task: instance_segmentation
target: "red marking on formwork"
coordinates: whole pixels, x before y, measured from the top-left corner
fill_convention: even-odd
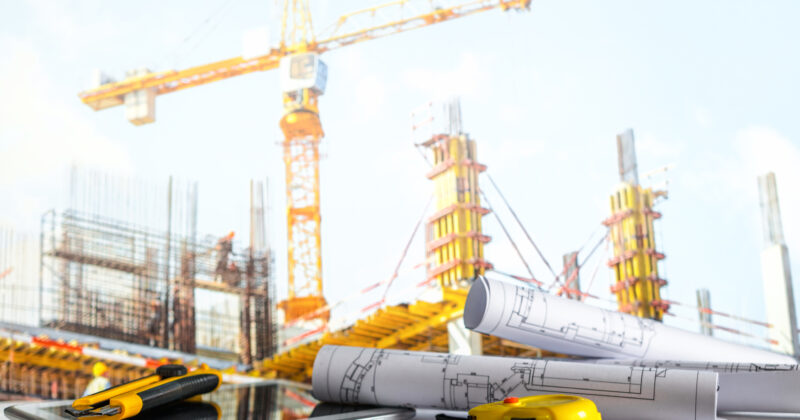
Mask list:
[[[577,289],[572,288],[564,286],[563,286],[559,288],[559,292],[563,291],[568,293],[569,294],[592,298],[596,299],[600,299],[598,296],[583,292]]]
[[[603,225],[608,226],[618,223],[622,220],[631,215],[633,211],[629,209],[627,210],[621,211],[613,214],[613,215],[606,219],[602,223]]]
[[[528,278],[515,275],[511,274],[507,274],[513,278],[524,282],[531,283],[535,284],[541,287],[544,283],[534,278]]]
[[[155,369],[165,364],[166,363],[158,360],[149,359],[145,359],[145,367],[152,369]]]
[[[665,312],[669,310],[670,309],[670,305],[669,301],[665,300],[654,300],[650,302],[651,306],[657,309],[659,309]]]
[[[444,172],[454,165],[455,165],[455,161],[451,159],[447,159],[442,162],[436,166],[429,172],[425,175],[428,179],[432,179]]]
[[[448,262],[444,264],[434,268],[428,272],[429,279],[435,278],[437,276],[455,267],[460,264],[466,264],[486,269],[491,269],[494,267],[483,259],[477,258],[467,260],[459,259],[455,259]]]
[[[660,212],[652,210],[651,208],[646,208],[642,210],[645,215],[649,215],[654,219],[659,219],[663,216],[662,215]]]
[[[747,337],[753,338],[760,339],[770,344],[775,345],[779,344],[777,340],[765,338],[754,335],[735,329],[705,322],[701,322],[701,324],[714,329],[718,329],[724,331],[734,334],[741,335]],[[685,317],[679,316],[675,314],[665,310],[664,314],[683,319],[690,319]]]
[[[487,243],[491,241],[491,237],[484,235],[479,232],[475,231],[469,231],[471,232],[459,233],[452,233],[432,241],[427,244],[426,249],[429,253],[450,243],[461,237],[472,238],[482,243]]]
[[[359,292],[362,294],[364,294],[369,292],[379,287],[385,283],[387,282],[385,281],[381,281],[379,282],[378,282],[366,287]]]
[[[306,338],[322,332],[327,328],[327,326],[323,326],[316,329],[308,331],[297,336],[287,339],[284,343],[284,345],[290,345],[302,340]]]
[[[44,347],[53,348],[77,353],[81,354],[83,352],[82,347],[74,345],[69,344],[55,340],[44,338],[36,337],[31,338],[31,343]]]
[[[0,273],[0,280],[7,276],[13,271],[13,267],[11,267]]]
[[[288,389],[285,389],[285,395],[290,398],[303,404],[309,407],[315,407],[316,403]]]
[[[622,254],[609,259],[607,265],[611,267],[624,261],[632,259],[637,255],[637,250],[627,250]],[[645,255],[653,256],[656,260],[661,260],[665,258],[666,255],[651,248],[646,248],[641,250]]]
[[[457,163],[452,159],[446,159],[431,170],[426,176],[428,179],[432,179],[439,175],[443,173],[455,165]],[[475,169],[478,172],[483,172],[487,169],[486,165],[481,164],[475,161],[469,159],[465,159],[460,162],[461,165]]]
[[[457,203],[444,208],[434,213],[426,220],[430,223],[450,214],[454,212],[459,209],[472,210],[477,212],[482,215],[490,214],[490,210],[473,203]]]
[[[736,315],[726,313],[702,307],[691,305],[681,303],[676,301],[670,300],[669,303],[675,305],[689,308],[696,309],[702,313],[721,316],[757,325],[767,328],[772,328],[775,326],[773,324],[766,322],[750,319]]]
[[[634,250],[626,250],[622,255],[616,256],[610,259],[609,260],[607,264],[609,267],[613,267],[614,265],[618,264],[623,261],[631,259],[635,256],[636,256],[636,251]]]
[[[361,310],[362,313],[367,312],[377,307],[380,307],[384,302],[385,304],[385,299],[382,299],[378,301],[369,305],[368,305]]]
[[[643,250],[645,254],[654,256],[657,260],[661,260],[665,258],[665,254],[662,253],[657,251],[656,250],[651,248],[648,248]]]

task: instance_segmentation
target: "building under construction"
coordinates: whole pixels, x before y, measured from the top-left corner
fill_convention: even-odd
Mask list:
[[[224,352],[238,353],[243,364],[270,355],[274,350],[269,288],[270,256],[261,250],[236,247],[233,237],[225,236],[216,241],[201,241],[128,224],[121,221],[67,211],[60,213],[52,211],[44,215],[42,221],[41,274],[41,317],[43,326],[195,354],[199,347]],[[219,295],[236,297],[240,304],[241,317],[206,309],[210,305],[197,305],[200,290]]]
[[[0,338],[0,392],[70,398],[81,391],[90,377],[90,360],[80,348],[84,345],[95,346],[99,343],[145,356],[175,360],[202,357],[228,361],[223,366],[239,363],[246,365],[271,356],[276,350],[276,329],[273,311],[274,283],[270,280],[273,258],[267,246],[263,183],[250,182],[250,240],[244,244],[232,233],[199,237],[195,230],[197,186],[170,181],[165,186],[72,168],[69,178],[69,209],[62,211],[50,210],[41,217],[41,231],[36,246],[32,238],[4,232],[2,263],[9,281],[4,286],[2,319],[7,336]],[[112,363],[112,377],[120,381],[148,372],[147,363]],[[71,339],[62,341],[40,338],[41,334]],[[28,343],[19,340],[26,332],[32,334]],[[25,314],[26,319],[6,315]]]
[[[155,122],[154,105],[156,96],[252,72],[281,68],[284,112],[280,122],[286,174],[287,234],[287,300],[275,302],[271,252],[266,240],[264,189],[259,183],[250,183],[250,234],[246,241],[225,232],[201,238],[197,231],[197,186],[172,182],[155,189],[97,174],[70,175],[70,202],[64,211],[51,211],[42,216],[39,250],[39,284],[34,290],[37,323],[24,334],[0,334],[0,390],[52,398],[73,398],[85,387],[91,362],[111,360],[114,384],[139,376],[172,359],[197,364],[203,356],[225,361],[232,370],[255,377],[309,381],[316,352],[325,344],[344,344],[369,347],[512,356],[557,356],[525,345],[468,331],[461,320],[470,281],[495,269],[483,253],[491,238],[483,232],[484,217],[495,216],[478,182],[487,168],[479,162],[477,141],[463,130],[459,102],[428,105],[414,131],[426,131],[416,142],[431,166],[427,175],[434,191],[434,211],[419,220],[425,234],[426,277],[416,284],[414,297],[398,304],[388,304],[386,294],[361,310],[357,320],[339,329],[328,322],[336,302],[328,302],[322,294],[319,145],[323,137],[318,98],[324,94],[327,70],[319,55],[328,50],[488,10],[526,10],[531,1],[503,0],[428,10],[396,20],[379,18],[406,3],[394,2],[341,16],[338,28],[354,25],[354,17],[368,16],[377,20],[350,33],[312,42],[309,11],[289,8],[300,21],[307,18],[310,26],[282,41],[281,47],[251,61],[239,57],[171,73],[132,72],[130,78],[81,93],[82,101],[97,110],[124,104],[129,121],[137,125]],[[639,184],[631,131],[617,137],[621,184],[611,197],[611,216],[605,221],[608,231],[602,238],[614,246],[608,265],[615,275],[611,289],[620,311],[660,321],[671,307],[659,294],[666,281],[659,276],[659,261],[665,257],[656,248],[653,222],[661,216],[653,208],[661,193]],[[590,295],[581,290],[578,273],[590,255],[573,252],[564,257],[564,271],[559,275],[545,262],[562,294],[581,301]],[[282,309],[286,327],[296,327],[296,335],[279,344],[274,308]],[[361,291],[388,290],[398,271],[391,278],[366,285]],[[531,278],[512,277],[543,288],[512,241]],[[61,331],[74,333],[53,337],[41,336]]]

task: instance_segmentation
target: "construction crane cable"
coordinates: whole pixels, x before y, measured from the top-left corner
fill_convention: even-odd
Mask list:
[[[599,269],[602,264],[602,260],[598,261],[597,265],[596,265],[591,278],[586,288],[586,292],[588,293],[590,291],[596,277],[599,271]],[[609,251],[608,246],[609,242],[608,240],[609,236],[607,235],[603,238],[606,243],[606,245],[604,251],[604,255],[607,256]]]
[[[581,270],[585,264],[591,257],[597,249],[608,237],[609,233],[606,233],[606,235],[602,237],[589,253],[583,260],[583,263],[579,264],[576,264],[577,254],[574,255],[567,265],[563,269],[559,276],[557,276],[547,287],[548,292],[558,283],[560,283],[559,278],[561,276],[565,276],[568,266],[572,266],[573,264],[576,266],[576,270]],[[579,248],[578,253],[579,253],[584,249],[586,245],[595,235],[598,230],[595,230],[592,234],[583,245]],[[565,278],[565,284],[562,284],[562,289],[567,287],[566,281],[569,280]]]
[[[509,203],[491,176],[486,171],[485,173],[495,190],[501,198],[512,215],[522,230],[528,240],[534,248],[541,259],[545,264],[553,276],[554,278],[558,279],[558,276],[555,272],[550,264],[534,241]]]
[[[669,311],[665,311],[664,314],[680,319],[693,322],[697,322],[706,327],[717,329],[730,333],[760,340],[762,340],[772,345],[778,344],[776,340],[762,337],[755,335],[739,330],[715,324],[710,323],[692,318],[677,315]]]
[[[600,239],[595,245],[589,253],[583,260],[583,264],[582,262],[578,267],[580,269],[592,256],[600,246],[601,245],[608,239],[610,232],[608,233],[602,237]]]
[[[494,268],[491,268],[490,271],[494,272],[507,277],[520,281],[527,283],[533,283],[537,285],[542,287],[543,283],[533,278],[527,278],[520,276],[519,276],[498,270]]]
[[[179,50],[184,47],[204,29],[210,23],[219,17],[221,18],[215,22],[213,26],[206,30],[206,31],[197,42],[186,51],[183,55],[193,52],[203,40],[216,30],[219,23],[225,16],[220,16],[223,11],[227,13],[231,11],[234,7],[229,7],[235,2],[232,0],[226,0],[221,6],[216,9],[190,32],[170,53],[164,55],[161,61],[165,61],[170,55],[173,61],[177,63],[180,59],[179,54]]]
[[[479,189],[481,197],[484,199],[488,208],[495,216],[501,228],[522,262],[531,278],[537,282],[536,278],[533,273],[518,247],[511,236],[497,213],[493,209],[486,195],[481,188]]]
[[[429,198],[422,213],[415,226],[412,233],[407,242],[402,252],[401,256],[385,289],[381,301],[385,301],[389,291],[394,281],[398,276],[399,271],[408,253],[408,251],[420,227],[435,196],[432,194]]]

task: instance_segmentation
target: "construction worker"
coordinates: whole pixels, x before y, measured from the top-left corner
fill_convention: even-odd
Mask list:
[[[150,303],[149,319],[147,327],[148,343],[151,346],[157,346],[159,342],[162,338],[161,333],[163,324],[162,319],[162,311],[160,303],[158,300],[153,299]]]
[[[93,366],[92,370],[94,377],[89,383],[82,396],[88,396],[105,390],[110,388],[111,384],[108,378],[109,374],[108,367],[102,362],[96,362]]]
[[[230,262],[227,268],[227,272],[223,274],[223,281],[228,285],[232,287],[239,287],[241,282],[241,273],[235,261],[230,261]]]
[[[219,239],[216,247],[217,253],[217,264],[215,272],[215,282],[218,279],[223,280],[223,276],[228,266],[228,262],[229,256],[232,252],[233,248],[232,241],[235,234],[232,230],[229,234]]]

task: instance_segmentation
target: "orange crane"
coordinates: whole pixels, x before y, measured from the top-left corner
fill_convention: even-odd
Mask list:
[[[137,125],[155,122],[155,97],[161,95],[253,72],[280,69],[284,110],[280,123],[285,138],[283,144],[286,179],[288,238],[288,299],[280,303],[288,322],[314,312],[317,319],[327,320],[326,302],[322,294],[322,277],[320,223],[319,144],[324,134],[320,123],[318,100],[325,90],[327,67],[320,59],[320,54],[337,48],[490,10],[528,10],[531,0],[469,0],[447,7],[437,7],[432,0],[399,0],[342,15],[329,28],[318,36],[314,35],[308,0],[284,0],[280,44],[266,54],[252,58],[238,57],[180,70],[153,72],[144,69],[130,72],[125,80],[108,82],[78,95],[81,100],[95,111],[124,104],[127,119]]]

